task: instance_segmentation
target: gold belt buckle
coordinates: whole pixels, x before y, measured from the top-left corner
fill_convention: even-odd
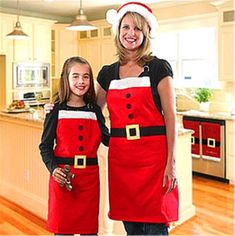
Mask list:
[[[86,168],[86,156],[84,155],[75,155],[74,160],[74,168],[81,169]],[[82,160],[82,164],[78,164],[79,159],[80,160]]]
[[[126,125],[126,134],[127,140],[135,140],[140,139],[140,133],[139,124],[135,124],[131,125]],[[131,135],[131,130],[134,130],[135,134],[136,135]]]

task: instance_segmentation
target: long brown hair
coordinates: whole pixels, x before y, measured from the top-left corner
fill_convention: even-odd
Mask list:
[[[77,63],[81,64],[85,64],[88,65],[89,69],[90,79],[90,86],[87,92],[84,96],[84,100],[86,104],[89,103],[93,103],[94,105],[96,98],[94,84],[92,68],[87,60],[81,57],[70,57],[72,58],[68,58],[64,63],[60,79],[59,84],[59,86],[57,94],[56,93],[54,102],[60,102],[58,103],[66,102],[69,100],[70,94],[69,78],[69,74],[73,65]]]
[[[126,15],[131,16],[135,23],[138,28],[143,32],[144,38],[144,39],[141,46],[137,49],[136,53],[136,57],[135,59],[137,63],[141,66],[142,66],[151,60],[153,56],[152,55],[151,47],[150,34],[150,28],[147,22],[143,16],[135,12],[127,12],[121,19],[119,24],[118,31],[115,37],[115,42],[117,49],[117,55],[121,64],[123,64],[127,63],[127,59],[126,57],[127,51],[122,45],[119,38],[120,34],[120,26],[123,19]]]

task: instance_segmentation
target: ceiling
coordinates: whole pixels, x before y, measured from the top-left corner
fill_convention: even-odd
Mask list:
[[[61,23],[70,23],[75,17],[78,13],[80,6],[80,0],[19,0],[19,14],[28,16],[39,17],[56,20]],[[106,11],[111,8],[117,8],[128,0],[82,0],[82,7],[86,16],[90,20],[104,19]],[[146,3],[154,9],[169,6],[189,3],[203,1],[201,0],[143,0],[142,2]],[[0,0],[0,12],[10,13],[13,14],[17,14],[17,0]]]

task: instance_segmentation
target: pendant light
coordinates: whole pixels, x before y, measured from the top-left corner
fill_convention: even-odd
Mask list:
[[[80,5],[79,14],[77,15],[75,20],[67,27],[65,28],[69,30],[80,31],[85,31],[97,29],[97,27],[88,22],[87,19],[86,15],[84,15],[84,12],[82,8],[82,0],[80,0]]]
[[[12,39],[20,40],[23,39],[28,39],[29,37],[28,35],[23,32],[19,19],[19,0],[17,0],[17,21],[15,26],[12,32],[6,35],[7,38]]]

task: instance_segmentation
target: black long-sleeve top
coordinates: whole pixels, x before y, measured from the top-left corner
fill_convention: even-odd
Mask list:
[[[41,142],[39,146],[40,152],[42,159],[50,173],[52,173],[54,169],[58,166],[55,160],[54,153],[54,147],[56,140],[56,132],[58,120],[58,116],[59,110],[67,110],[84,111],[88,111],[93,112],[96,114],[98,123],[101,131],[102,137],[102,143],[106,146],[108,146],[109,140],[109,131],[105,124],[105,120],[103,115],[99,106],[95,104],[88,104],[82,107],[71,107],[67,105],[65,104],[67,103],[60,103],[62,104],[57,103],[56,105],[55,103],[54,109],[48,114],[46,116],[44,123],[44,127],[43,132],[41,138]]]

